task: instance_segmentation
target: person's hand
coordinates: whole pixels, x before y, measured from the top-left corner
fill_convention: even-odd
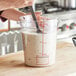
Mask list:
[[[13,0],[14,2],[13,1],[13,6],[16,8],[20,8],[28,6],[32,6],[34,0]]]
[[[8,20],[12,20],[19,21],[21,19],[18,19],[22,16],[27,15],[25,13],[18,11],[15,9],[8,9],[4,11],[1,16],[7,18]]]

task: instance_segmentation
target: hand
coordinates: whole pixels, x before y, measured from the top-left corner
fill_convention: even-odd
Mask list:
[[[4,10],[12,8],[23,8],[21,7],[31,6],[33,4],[33,0],[0,0],[0,10]]]
[[[19,21],[20,19],[19,20],[20,17],[25,15],[25,13],[23,13],[19,11],[18,11],[15,9],[8,9],[4,11],[1,16],[7,18],[8,20],[12,20]]]

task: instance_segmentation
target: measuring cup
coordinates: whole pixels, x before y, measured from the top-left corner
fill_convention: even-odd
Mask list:
[[[40,26],[40,29],[45,33],[38,33],[36,32],[36,28],[34,22],[31,17],[31,15],[29,16],[21,17],[21,19],[23,23],[21,25],[23,26],[22,31],[21,29],[23,39],[24,51],[25,64],[29,66],[38,66],[36,67],[40,66],[39,67],[49,66],[53,64],[55,64],[56,52],[56,42],[57,28],[57,19],[52,19],[52,20],[47,18],[47,17],[40,16],[36,15],[37,17],[38,22]],[[27,19],[28,17],[28,21]],[[41,19],[38,19],[39,18]]]

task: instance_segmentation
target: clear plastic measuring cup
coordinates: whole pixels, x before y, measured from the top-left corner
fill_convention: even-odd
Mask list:
[[[37,16],[37,20],[39,24],[40,28],[43,32],[46,32],[44,33],[37,33],[36,30],[37,30],[35,26],[34,22],[31,16],[32,15],[24,16],[26,17],[21,17],[21,22],[22,20],[21,24],[23,28],[22,27],[21,33],[22,31],[23,40],[24,50],[25,64],[31,66],[41,66],[39,67],[47,66],[51,65],[55,63],[56,51],[56,41],[57,27],[57,19],[49,19],[46,17],[40,16],[40,14],[35,15]]]

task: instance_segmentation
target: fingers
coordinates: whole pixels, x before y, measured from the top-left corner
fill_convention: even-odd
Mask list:
[[[2,16],[8,19],[8,20],[12,20],[19,21],[20,19],[19,20],[20,17],[25,15],[25,13],[23,13],[14,9],[10,9],[6,10],[3,12],[1,16]]]

